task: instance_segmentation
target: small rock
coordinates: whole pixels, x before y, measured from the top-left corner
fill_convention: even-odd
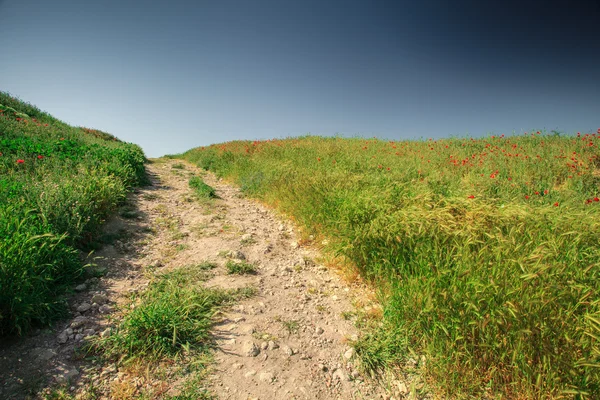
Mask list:
[[[327,371],[327,367],[324,364],[320,363],[317,366],[317,367],[319,371],[323,371],[323,372]]]
[[[283,352],[289,356],[292,356],[294,354],[293,349],[286,345],[285,344],[282,348]]]
[[[100,305],[104,304],[108,302],[108,297],[102,294],[96,294],[91,298],[91,302],[94,303],[96,303]]]
[[[269,372],[264,372],[259,375],[259,380],[261,381],[270,383],[274,381],[275,377],[273,373]]]
[[[268,342],[268,350],[274,350],[280,347],[279,346],[276,342],[275,342],[271,340],[271,341]]]
[[[255,357],[260,353],[260,349],[251,341],[246,341],[248,342],[245,342],[242,348],[242,353],[247,357]]]
[[[251,370],[247,372],[243,375],[247,378],[249,378],[255,375],[256,375],[256,371],[255,370]]]
[[[86,336],[92,336],[96,333],[94,329],[86,329],[83,331],[83,335]]]
[[[234,369],[241,369],[245,366],[243,364],[239,363],[235,363],[230,366]]]
[[[354,355],[354,350],[353,348],[349,348],[344,354],[344,358],[348,360],[350,360]]]
[[[80,284],[75,287],[75,291],[79,292],[84,291],[87,289],[87,285],[84,283],[82,284]]]
[[[109,305],[105,304],[99,307],[99,312],[103,314],[107,314],[112,312],[114,308]]]
[[[71,328],[75,329],[80,327],[86,324],[89,320],[87,317],[82,316],[78,316],[74,318],[70,325]]]
[[[294,241],[290,244],[290,245],[292,249],[298,249],[300,246],[298,242]]]
[[[268,347],[268,343],[266,342],[262,342],[260,346],[261,350],[266,350]]]
[[[77,341],[81,341],[84,337],[84,335],[79,333],[80,334],[75,335],[75,340]]]
[[[62,333],[58,335],[57,339],[58,343],[63,344],[65,344],[68,340],[68,336],[69,336],[64,330]]]
[[[86,302],[82,303],[75,309],[79,312],[83,312],[81,313],[88,311],[91,307],[92,306],[88,303],[84,303]]]
[[[340,381],[344,381],[349,380],[347,375],[345,374],[343,370],[338,368],[333,373],[332,377],[335,379],[339,379]]]
[[[315,330],[316,333],[319,334],[323,334],[324,332],[323,328],[319,327],[318,326]]]

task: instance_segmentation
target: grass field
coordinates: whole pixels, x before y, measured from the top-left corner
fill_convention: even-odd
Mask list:
[[[440,392],[454,397],[551,398],[600,398],[600,171],[600,132],[565,136],[556,133],[530,132],[520,136],[389,142],[376,140],[309,137],[255,142],[237,141],[190,150],[179,156],[238,183],[247,194],[259,198],[293,217],[306,235],[328,240],[327,252],[343,258],[378,289],[384,309],[381,319],[373,324],[356,346],[365,366],[375,371],[403,365],[410,356],[425,355],[427,375]]]
[[[128,188],[145,182],[144,154],[138,146],[122,142],[113,136],[97,130],[70,126],[31,105],[0,91],[0,335],[26,333],[32,326],[48,324],[66,312],[66,304],[63,297],[71,285],[83,272],[83,263],[78,251],[89,251],[103,221],[125,197]]]

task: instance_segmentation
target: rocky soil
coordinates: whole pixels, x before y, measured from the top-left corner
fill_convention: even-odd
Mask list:
[[[380,312],[367,288],[355,282],[351,284],[324,266],[317,244],[302,241],[293,225],[256,201],[246,199],[238,189],[188,164],[172,160],[158,160],[147,167],[154,184],[131,193],[119,216],[108,222],[105,229],[108,244],[87,259],[95,264],[90,269],[91,276],[76,287],[70,301],[72,316],[51,329],[39,330],[26,339],[4,341],[0,346],[0,399],[40,398],[56,391],[58,387],[73,398],[136,398],[143,393],[148,398],[167,398],[178,394],[177,382],[182,376],[167,373],[173,366],[165,364],[166,373],[161,376],[117,365],[103,365],[101,361],[85,357],[79,349],[90,337],[106,335],[128,306],[131,294],[144,290],[149,280],[149,270],[180,268],[208,261],[218,264],[204,284],[211,287],[231,288],[254,287],[257,294],[226,309],[217,316],[213,332],[217,345],[210,373],[202,384],[219,399],[367,399],[414,398],[423,385],[417,377],[374,382],[362,374],[350,343],[360,335],[354,323],[357,307],[363,312]],[[200,176],[217,191],[219,198],[208,202],[199,202],[193,196],[187,182],[191,175]],[[229,261],[250,263],[256,267],[256,273],[243,275],[228,274],[225,265]]]

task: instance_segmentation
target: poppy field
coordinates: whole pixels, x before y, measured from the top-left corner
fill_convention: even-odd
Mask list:
[[[70,126],[33,106],[0,91],[0,335],[25,334],[31,327],[47,325],[66,312],[65,294],[83,272],[84,259],[81,255],[87,254],[102,222],[124,198],[128,189],[145,181],[144,154],[138,146],[122,142],[113,136],[97,130]]]
[[[594,132],[567,134],[538,131],[515,135],[412,141],[384,141],[375,139],[306,137],[263,141],[236,141],[192,149],[178,156],[239,184],[246,194],[260,199],[293,218],[302,229],[306,240],[314,239],[317,244],[326,243],[324,250],[376,287],[383,307],[382,314],[363,321],[365,334],[354,345],[365,367],[371,371],[394,370],[415,358],[434,390],[452,397],[499,398],[600,398],[600,130]]]

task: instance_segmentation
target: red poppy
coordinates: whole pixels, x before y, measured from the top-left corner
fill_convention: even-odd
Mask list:
[[[537,191],[536,190],[535,195],[539,195],[540,193],[541,192]]]
[[[525,195],[525,199],[529,199],[531,197],[529,195]]]
[[[544,195],[546,195],[550,192],[548,190],[544,190]]]
[[[557,203],[556,201],[553,205],[556,207],[560,206],[559,205],[558,201]]]
[[[37,157],[38,159],[42,159],[45,157],[42,155],[38,155]]]
[[[22,159],[18,159],[16,162],[19,164],[23,164],[25,161]]]
[[[473,195],[468,196],[469,199],[473,199],[476,197]]]
[[[595,202],[599,202],[600,200],[600,198],[596,197],[594,197],[593,201]]]

